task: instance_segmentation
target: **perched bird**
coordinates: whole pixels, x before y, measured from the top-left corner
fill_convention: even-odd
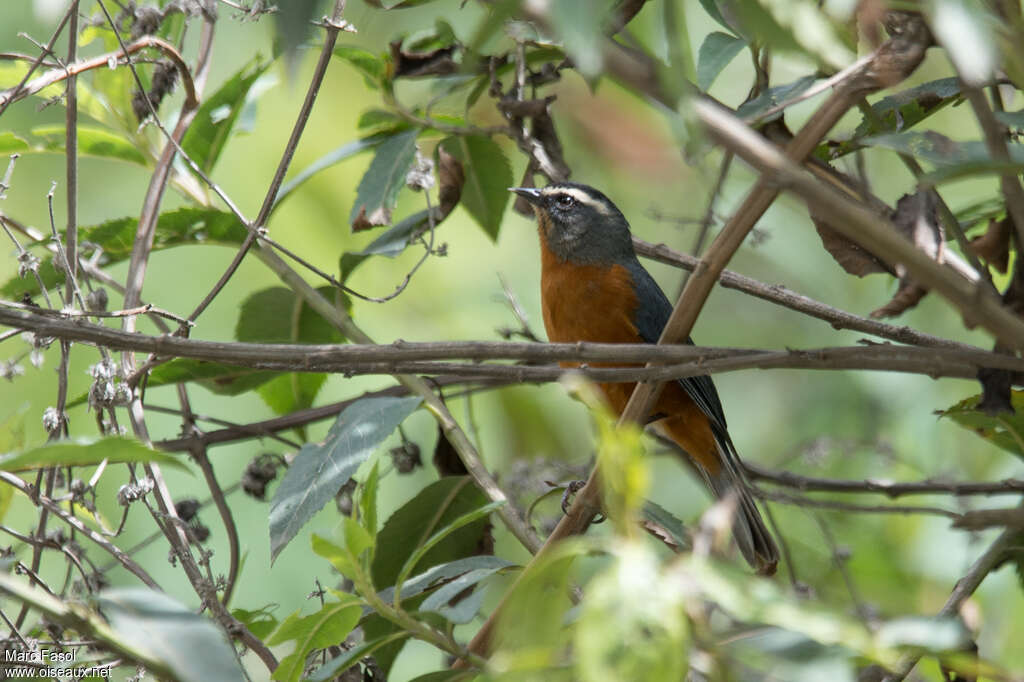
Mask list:
[[[541,283],[543,318],[550,342],[656,343],[671,314],[673,305],[638,260],[632,243],[629,223],[613,202],[597,189],[577,183],[556,183],[541,189],[516,187],[511,190],[532,204],[537,219],[541,250]],[[667,383],[650,416],[651,427],[661,438],[675,445],[695,466],[717,498],[735,495],[738,501],[732,532],[745,559],[761,574],[774,574],[779,553],[752,497],[735,448],[728,433],[720,399],[709,376],[698,376]],[[598,384],[613,409],[621,415],[636,384],[627,383]]]

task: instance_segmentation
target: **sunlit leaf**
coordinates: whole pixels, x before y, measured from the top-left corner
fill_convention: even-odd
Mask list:
[[[869,137],[862,140],[864,145],[881,147],[908,154],[934,165],[937,169],[923,178],[922,182],[933,183],[965,176],[987,173],[1000,173],[1009,170],[1018,173],[1024,171],[1024,145],[1016,143],[1007,143],[1010,162],[998,162],[991,157],[984,142],[977,140],[961,142],[955,141],[935,131],[892,133]]]
[[[4,131],[0,133],[0,154],[6,154],[24,152],[29,150],[30,146],[26,140],[11,132]]]
[[[358,70],[369,87],[376,89],[380,89],[385,73],[385,61],[379,56],[359,47],[348,45],[338,45],[334,48],[333,55],[349,63]]]
[[[274,559],[308,520],[326,504],[386,437],[410,414],[419,406],[421,399],[417,397],[403,398],[386,398],[359,399],[340,413],[323,442],[305,444],[295,458],[277,489],[271,505],[269,522],[271,542],[271,555]]]
[[[492,139],[482,136],[471,135],[451,137],[441,143],[444,149],[462,163],[466,181],[462,187],[461,203],[492,240],[496,240],[502,217],[510,197],[508,190],[514,183],[511,167],[501,148]]]
[[[141,153],[133,142],[121,136],[101,128],[79,125],[77,129],[78,145],[78,152],[82,155],[113,159],[144,165],[148,162],[146,157]],[[32,129],[31,133],[41,143],[35,148],[40,151],[65,152],[65,126],[40,126]]]
[[[23,451],[9,453],[0,458],[0,470],[14,471],[51,466],[82,466],[97,465],[106,459],[112,462],[153,462],[187,471],[186,465],[178,458],[149,448],[137,440],[119,436],[99,438],[81,438],[65,441],[57,441]]]
[[[705,38],[699,49],[697,67],[697,78],[698,86],[702,91],[706,91],[725,67],[743,50],[746,44],[744,40],[722,32],[713,32]]]
[[[258,610],[249,610],[241,608],[236,608],[231,610],[232,616],[244,624],[257,637],[261,639],[266,639],[278,626],[278,620],[271,614],[272,606],[268,606]]]

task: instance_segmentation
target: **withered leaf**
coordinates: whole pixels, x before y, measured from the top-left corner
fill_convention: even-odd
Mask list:
[[[990,220],[985,234],[971,239],[969,245],[973,252],[1001,273],[1006,273],[1008,265],[1010,238],[1013,231],[1012,219],[1008,216],[1001,220]]]
[[[460,200],[465,178],[464,170],[461,162],[449,153],[442,147],[438,145],[438,172],[440,183],[439,187],[440,221],[448,216]]]
[[[936,197],[930,190],[924,190],[911,195],[904,195],[898,202],[891,219],[898,232],[914,244],[914,246],[936,261],[942,262],[944,253],[944,239],[938,222]],[[896,272],[900,279],[898,290],[888,304],[870,313],[873,318],[896,316],[917,304],[928,291],[912,279],[902,265],[897,265]]]
[[[367,216],[366,207],[362,206],[356,216],[353,220],[351,226],[353,232],[359,232],[383,225],[388,225],[391,221],[391,210],[384,207],[379,207]]]

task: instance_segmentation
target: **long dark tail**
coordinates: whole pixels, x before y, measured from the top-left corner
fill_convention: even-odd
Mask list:
[[[733,523],[733,534],[739,549],[747,562],[761,575],[774,575],[779,559],[778,549],[771,534],[765,525],[741,468],[738,457],[728,435],[724,439],[716,438],[720,451],[722,466],[715,475],[702,470],[704,477],[713,494],[719,499],[735,496],[737,503]]]

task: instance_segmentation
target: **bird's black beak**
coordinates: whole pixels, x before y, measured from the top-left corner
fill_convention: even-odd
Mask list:
[[[516,187],[514,188],[509,188],[509,191],[513,192],[527,200],[532,205],[537,206],[541,204],[542,198],[542,190],[536,188]]]

